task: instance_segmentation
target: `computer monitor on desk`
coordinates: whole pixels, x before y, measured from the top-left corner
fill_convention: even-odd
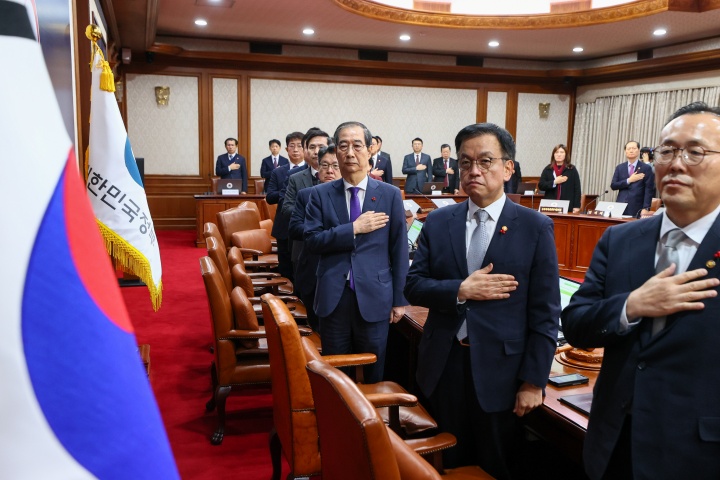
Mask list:
[[[216,193],[223,195],[239,195],[243,187],[243,183],[242,179],[219,179],[217,182],[217,188]]]
[[[428,195],[435,195],[442,194],[442,190],[444,186],[444,182],[425,182],[422,189],[422,193]]]

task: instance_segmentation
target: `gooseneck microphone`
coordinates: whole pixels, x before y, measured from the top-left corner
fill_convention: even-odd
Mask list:
[[[594,199],[586,205],[585,213],[587,214],[590,210],[589,206],[593,204],[594,203],[596,203],[609,192],[609,190],[605,190],[602,194],[599,195]]]
[[[435,205],[431,198],[430,198],[424,194],[416,187],[415,186],[415,191],[416,193],[421,195],[424,198],[429,201],[432,206],[434,206]]]

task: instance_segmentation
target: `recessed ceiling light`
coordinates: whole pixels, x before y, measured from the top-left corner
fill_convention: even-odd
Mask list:
[[[313,35],[315,33],[314,29],[310,28],[307,28],[303,29],[303,34],[308,35]]]
[[[580,46],[573,48],[573,52],[579,53],[584,51],[583,47],[578,47]]]
[[[667,30],[663,28],[657,28],[653,33],[653,35],[658,36],[662,36],[666,34],[667,32]]]
[[[398,38],[402,41],[409,41],[411,39],[410,35],[406,34],[403,34]]]
[[[488,43],[488,46],[493,47],[497,47],[501,44],[497,41],[493,40]]]
[[[196,19],[194,23],[199,26],[206,26],[208,22],[206,20],[202,19]]]

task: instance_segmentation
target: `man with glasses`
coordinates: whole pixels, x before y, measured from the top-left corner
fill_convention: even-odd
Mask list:
[[[290,162],[286,165],[280,166],[272,171],[267,189],[266,200],[269,204],[278,204],[271,233],[277,240],[278,270],[281,275],[292,280],[293,274],[288,235],[289,218],[282,215],[282,207],[290,173],[296,173],[307,167],[304,159],[303,142],[303,132],[293,132],[286,136],[286,148]]]
[[[320,256],[317,272],[317,289],[314,306],[320,321],[324,355],[364,352],[374,353],[377,357],[377,363],[365,367],[364,379],[369,383],[381,381],[383,376],[389,324],[401,320],[406,303],[403,292],[408,266],[408,248],[405,216],[400,190],[394,186],[368,178],[370,131],[360,122],[347,122],[337,126],[334,136],[342,179],[312,187],[307,207],[304,230],[305,248]]]
[[[518,440],[521,433],[519,419],[540,405],[555,351],[560,310],[558,267],[552,220],[544,215],[514,203],[504,194],[504,183],[512,174],[515,145],[509,131],[490,123],[469,125],[459,132],[455,140],[461,184],[470,200],[433,211],[427,217],[407,279],[405,294],[411,304],[428,307],[429,311],[418,351],[417,382],[422,392],[429,400],[440,430],[457,436],[457,446],[444,452],[444,466],[452,467],[477,463],[495,478],[518,478]]]
[[[659,145],[654,150],[657,189],[666,207],[664,214],[608,228],[597,245],[584,282],[563,313],[562,321],[565,337],[574,346],[583,348],[604,347],[604,358],[595,388],[584,450],[585,469],[591,479],[609,478],[664,479],[690,477],[694,479],[719,479],[720,475],[720,368],[717,355],[720,336],[720,300],[718,294],[720,266],[720,108],[697,102],[681,108],[671,116],[660,133]]]
[[[313,308],[317,278],[316,273],[320,255],[309,253],[304,247],[303,239],[306,208],[311,191],[310,187],[298,191],[289,227],[289,234],[293,244],[295,282],[296,290],[306,307],[309,324],[316,332],[320,331],[319,320]],[[321,147],[318,152],[319,170],[318,180],[320,184],[335,180],[340,177],[339,165],[336,154],[336,146],[332,143]]]
[[[616,167],[611,183],[611,190],[619,190],[617,201],[627,203],[624,214],[636,217],[649,210],[655,191],[654,185],[655,181],[652,166],[639,161],[640,147],[638,141],[628,141],[625,146],[625,153],[627,160]]]

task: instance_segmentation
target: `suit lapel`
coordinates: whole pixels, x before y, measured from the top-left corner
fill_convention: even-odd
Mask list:
[[[379,182],[371,178],[368,178],[367,191],[366,189],[364,201],[362,208],[362,212],[371,211],[375,211],[381,200],[382,195],[378,188]]]
[[[342,179],[332,182],[332,188],[328,190],[328,194],[337,214],[340,224],[345,224],[350,222],[349,215],[347,208],[346,195],[344,189],[344,184]]]
[[[642,222],[634,237],[629,238],[626,246],[629,250],[628,255],[623,257],[628,259],[628,267],[631,291],[638,288],[648,279],[655,275],[655,256],[657,243],[662,220],[662,216],[658,215],[647,219],[637,220]]]
[[[453,208],[453,214],[448,221],[447,230],[450,236],[450,242],[454,257],[459,270],[462,274],[462,278],[466,278],[469,275],[467,266],[466,247],[465,241],[466,233],[466,223],[468,211],[469,201],[467,200],[454,207],[444,207],[447,208]]]
[[[519,231],[517,227],[518,223],[517,205],[506,197],[506,202],[496,223],[495,231],[490,233],[490,242],[481,267],[485,267],[494,258],[500,258],[503,254],[507,255],[506,245],[512,241],[512,235]],[[500,234],[501,227],[508,227],[505,234]]]
[[[706,268],[708,272],[707,278],[714,278],[720,276],[720,259],[716,259],[714,256],[720,249],[720,214],[709,230],[699,247],[695,255],[689,265],[688,270],[692,270],[700,268]],[[715,261],[718,265],[708,269],[707,262],[711,260]]]

